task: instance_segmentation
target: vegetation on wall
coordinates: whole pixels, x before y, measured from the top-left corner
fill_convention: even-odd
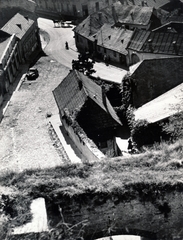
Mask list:
[[[175,115],[170,117],[168,121],[169,122],[167,122],[163,124],[162,123],[162,128],[165,133],[169,135],[171,140],[173,141],[177,140],[181,138],[183,138],[183,112],[179,112],[179,113]]]

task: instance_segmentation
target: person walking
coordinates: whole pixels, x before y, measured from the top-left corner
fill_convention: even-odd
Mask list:
[[[65,45],[66,50],[69,50],[69,46],[67,41],[66,40]]]

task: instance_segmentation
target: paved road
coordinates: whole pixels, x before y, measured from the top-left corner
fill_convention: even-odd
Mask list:
[[[71,68],[72,68],[72,64],[71,63],[73,59],[77,59],[78,55],[78,53],[76,47],[75,48],[74,32],[72,31],[74,27],[70,28],[55,28],[53,22],[50,20],[39,18],[38,20],[38,24],[40,28],[48,33],[50,37],[50,41],[44,50],[46,54],[55,59],[60,63],[65,66]],[[120,83],[123,77],[127,72],[126,70],[115,67],[111,65],[107,66],[102,62],[96,62],[94,67],[96,71],[96,73],[92,75],[97,77],[99,76],[100,78]],[[69,45],[69,50],[65,50],[65,42],[67,41]]]
[[[45,48],[44,50],[47,55],[56,60],[63,65],[71,69],[72,65],[72,63],[71,65],[73,59],[77,59],[78,53],[76,50],[74,42],[74,37],[73,39],[74,34],[72,30],[74,28],[62,28],[54,27],[54,25],[52,21],[47,19],[39,18],[38,21],[39,28],[40,28],[45,31],[49,34],[50,40],[48,44]],[[68,42],[69,46],[70,49],[68,50],[65,49],[65,44],[66,40]]]

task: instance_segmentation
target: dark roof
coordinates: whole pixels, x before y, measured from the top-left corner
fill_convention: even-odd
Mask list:
[[[74,31],[82,36],[87,38],[91,37],[91,40],[95,40],[93,37],[104,24],[106,23],[112,26],[113,25],[115,24],[115,19],[113,13],[112,7],[114,7],[117,18],[119,23],[122,24],[134,24],[146,25],[149,23],[153,10],[151,7],[128,6],[124,6],[119,2],[117,2],[112,5],[103,9],[100,10],[100,12],[96,12],[87,17],[87,18],[75,27]],[[130,14],[132,13],[133,11],[133,20]]]
[[[114,4],[114,7],[117,15],[118,21],[119,22],[122,24],[129,24],[142,25],[140,26],[145,25],[145,26],[149,24],[153,12],[153,8],[151,7],[130,6],[123,6],[118,2]]]
[[[160,8],[168,4],[169,4],[170,0],[145,0],[147,1],[143,0],[145,1],[141,0],[120,0],[120,2],[124,5],[129,5],[144,6],[153,7],[157,9],[158,8]]]
[[[31,19],[22,15],[19,13],[18,13],[8,21],[1,29],[6,32],[12,35],[12,34],[16,34],[16,36],[20,39],[22,38],[29,28],[33,25],[34,21],[34,20]]]
[[[170,22],[165,24],[155,29],[153,29],[153,32],[171,32],[178,33],[180,33],[178,34],[183,33],[183,22],[178,22],[172,21]]]
[[[97,45],[101,46],[105,48],[113,50],[117,52],[119,52],[125,55],[128,53],[126,49],[128,43],[133,33],[134,32],[126,29],[116,28],[110,28],[112,27],[108,24],[104,24],[98,32],[96,36],[97,41]]]
[[[179,34],[170,32],[153,32],[142,30],[136,29],[127,47],[129,49],[134,50],[138,52],[142,52],[159,54],[174,55],[183,55],[183,34]]]
[[[115,119],[120,125],[121,123],[109,101],[105,95],[106,106],[103,100],[102,88],[86,76],[79,72],[75,70],[72,70],[67,76],[58,86],[53,92],[56,101],[59,109],[62,115],[63,110],[67,108],[72,115],[76,110],[80,110],[83,105],[84,107],[84,105],[88,98],[92,99],[93,101],[105,111],[109,113],[113,119]]]
[[[89,38],[91,37],[90,41],[91,40],[95,41],[95,38],[93,37],[103,25],[104,24],[106,23],[112,25],[115,23],[113,17],[112,18],[112,13],[110,8],[104,8],[106,9],[102,9],[100,12],[96,12],[92,14],[85,19],[79,24],[74,28],[74,31],[79,34],[83,36],[84,37]]]
[[[139,108],[134,112],[135,118],[135,120],[141,120],[145,119],[146,120],[150,123],[154,123],[160,121],[169,117],[181,111],[183,111],[183,99],[182,95],[183,91],[183,83],[165,93],[151,101]]]

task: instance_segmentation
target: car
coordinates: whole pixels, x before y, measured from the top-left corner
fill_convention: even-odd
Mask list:
[[[27,73],[26,76],[28,81],[29,80],[36,80],[34,79],[38,78],[39,74],[37,69],[35,68],[30,68]]]

